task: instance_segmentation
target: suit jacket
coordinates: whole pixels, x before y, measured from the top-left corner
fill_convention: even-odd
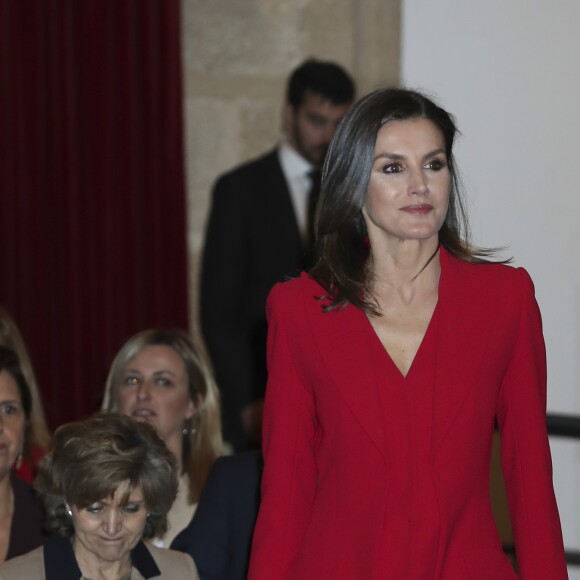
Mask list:
[[[258,511],[260,496],[260,481],[263,464],[260,451],[249,451],[238,455],[220,457],[214,463],[201,496],[197,510],[191,524],[176,537],[170,548],[186,552],[195,560],[201,580],[245,580],[247,576],[252,536]]]
[[[26,554],[6,562],[0,566],[0,580],[80,580],[82,575],[75,558],[70,539],[62,537],[52,536],[46,539],[44,545]],[[199,580],[195,565],[188,555],[140,543],[130,552],[133,563],[131,580],[143,580],[157,578],[169,580]]]
[[[496,417],[502,439],[502,460],[521,579],[567,579],[560,523],[552,485],[551,461],[545,424],[546,368],[540,316],[530,278],[524,270],[496,264],[472,265],[453,258],[442,248],[438,305],[424,340],[432,352],[420,348],[407,376],[414,388],[385,383],[386,364],[392,364],[364,313],[353,306],[322,314],[324,290],[308,276],[274,287],[269,299],[269,374],[264,417],[264,472],[262,482],[262,502],[254,536],[249,578],[257,579],[391,579],[500,580],[517,578],[504,555],[492,514],[489,493],[490,453]],[[423,378],[414,382],[413,373]]]
[[[12,472],[10,476],[14,497],[14,513],[11,525],[9,544],[6,560],[10,559],[28,552],[42,544],[44,537],[43,529],[44,519],[44,513],[41,503],[28,483]]]
[[[205,241],[201,279],[201,327],[222,395],[222,408],[225,438],[238,450],[246,447],[247,439],[242,428],[240,412],[244,406],[263,397],[266,380],[266,337],[265,300],[273,285],[299,273],[303,254],[299,232],[288,188],[278,160],[278,151],[274,150],[265,156],[244,165],[220,177],[215,184]]]

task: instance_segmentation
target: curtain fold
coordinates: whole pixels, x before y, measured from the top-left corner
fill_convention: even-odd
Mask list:
[[[108,367],[119,346],[133,333],[154,326],[188,327],[186,213],[183,149],[179,0],[0,0],[0,301],[18,322],[31,353],[51,426],[86,416],[97,409]]]

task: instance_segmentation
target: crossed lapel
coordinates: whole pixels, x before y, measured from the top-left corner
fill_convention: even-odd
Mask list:
[[[475,272],[484,267],[465,264],[454,258],[441,248],[441,264],[442,268],[438,304],[438,325],[433,386],[425,385],[425,389],[433,387],[433,414],[431,447],[434,451],[444,438],[473,387],[483,356],[493,319],[493,291],[479,287],[482,279]],[[368,331],[368,320],[363,312],[351,305],[339,311],[320,315],[320,301],[310,300],[311,327],[321,355],[338,391],[357,421],[387,462],[388,457],[379,388],[373,366],[370,343],[372,336]],[[310,298],[325,293],[317,283],[309,278],[305,289]]]
[[[482,362],[493,319],[493,303],[490,289],[481,287],[482,277],[476,274],[486,265],[472,265],[466,264],[451,256],[441,247],[441,264],[442,270],[438,298],[439,318],[434,389],[432,448],[434,452],[445,436],[469,395]]]
[[[308,310],[312,331],[321,355],[339,393],[357,421],[387,462],[388,461],[383,426],[383,420],[376,376],[374,370],[369,341],[372,337],[368,331],[368,320],[363,312],[350,304],[342,310],[321,314],[321,301],[311,298],[326,293],[317,283],[303,274],[304,279],[308,279],[305,289],[310,306]]]

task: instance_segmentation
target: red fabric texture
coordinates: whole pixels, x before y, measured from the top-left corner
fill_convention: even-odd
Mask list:
[[[124,341],[135,332],[152,326],[176,326],[184,329],[188,326],[185,191],[183,160],[179,0],[58,0],[0,1],[0,302],[12,313],[24,336],[38,377],[50,426],[81,418],[98,409],[102,388],[111,359]]]
[[[502,440],[502,461],[520,575],[523,580],[539,579],[564,580],[567,576],[561,529],[551,478],[551,461],[546,428],[546,367],[540,315],[528,273],[501,265],[473,265],[454,259],[442,247],[439,297],[434,317],[406,377],[391,378],[398,373],[363,312],[351,306],[328,314],[321,311],[323,288],[306,276],[275,286],[268,300],[268,378],[264,415],[262,499],[253,541],[249,578],[253,580],[319,579],[420,580],[427,578],[451,580],[516,579],[503,550],[491,509],[489,490],[490,454],[496,416]]]

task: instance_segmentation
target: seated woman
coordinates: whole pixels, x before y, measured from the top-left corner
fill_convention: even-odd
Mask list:
[[[196,568],[188,555],[143,544],[140,540],[162,534],[167,524],[167,513],[176,495],[177,481],[174,458],[152,427],[115,414],[103,414],[81,421],[64,425],[56,431],[53,450],[40,463],[35,485],[45,503],[48,527],[57,534],[46,539],[43,546],[0,566],[0,579],[5,580],[60,580],[64,578],[83,578],[121,580],[144,578],[199,579]]]
[[[30,390],[17,357],[13,351],[0,345],[0,562],[30,551],[41,544],[43,539],[42,529],[43,521],[42,507],[34,495],[31,487],[13,472],[13,467],[25,448],[31,410],[31,397]]]
[[[175,536],[188,525],[192,518],[200,495],[214,460],[223,453],[219,404],[219,394],[208,367],[204,361],[199,350],[188,335],[178,330],[152,330],[141,332],[129,339],[120,350],[112,364],[107,381],[102,410],[128,415],[137,420],[151,422],[175,457],[180,478],[177,499],[168,515],[169,527],[165,535],[158,534],[154,541],[157,546],[169,547]]]
[[[27,384],[31,402],[30,416],[28,418],[27,438],[21,454],[18,459],[15,468],[17,474],[28,482],[32,482],[36,465],[42,456],[49,450],[51,443],[51,436],[47,426],[40,395],[30,358],[20,331],[13,319],[4,308],[0,305],[0,345],[5,346],[14,351],[18,358],[20,367]]]

